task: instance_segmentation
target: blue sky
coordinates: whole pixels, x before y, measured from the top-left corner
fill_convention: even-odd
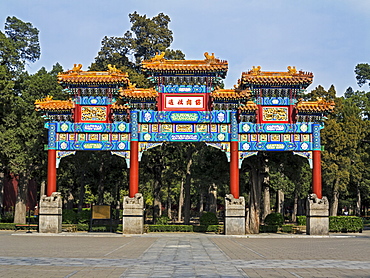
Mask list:
[[[266,71],[286,71],[287,66],[295,66],[299,70],[314,72],[314,81],[309,90],[321,85],[328,89],[332,83],[340,96],[350,86],[355,90],[369,90],[369,86],[357,87],[353,68],[359,63],[370,63],[370,0],[362,0],[208,0],[66,0],[62,1],[46,0],[0,0],[0,30],[4,30],[4,24],[7,16],[15,16],[26,22],[30,22],[40,30],[41,59],[27,68],[30,73],[35,72],[43,66],[48,70],[58,61],[65,70],[72,68],[75,63],[83,63],[83,69],[87,70],[100,48],[103,36],[122,36],[130,27],[128,13],[136,12],[152,17],[162,12],[170,16],[171,20],[170,27],[174,34],[174,41],[171,48],[183,50],[187,59],[204,59],[203,52],[215,53],[216,57],[229,62],[229,71],[224,85],[229,89],[236,83],[242,72],[259,65]]]

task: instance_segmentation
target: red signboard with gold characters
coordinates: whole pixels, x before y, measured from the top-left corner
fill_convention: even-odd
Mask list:
[[[162,106],[161,106],[163,111],[208,111],[208,98],[207,94],[193,94],[195,93],[187,94],[172,94],[163,93],[161,96]]]

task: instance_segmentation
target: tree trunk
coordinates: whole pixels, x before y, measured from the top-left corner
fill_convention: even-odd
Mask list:
[[[361,194],[359,182],[357,184],[357,195],[356,206],[356,210],[355,212],[356,216],[361,216]]]
[[[217,186],[213,183],[211,187],[210,185],[209,192],[209,202],[210,206],[209,207],[209,211],[216,214],[217,212]]]
[[[83,172],[82,177],[80,180],[80,186],[79,195],[78,212],[81,212],[83,207],[84,202],[85,190],[85,185],[84,180],[85,176],[85,172]]]
[[[276,194],[276,212],[278,213],[282,213],[280,214],[284,215],[284,194],[283,190],[279,189]]]
[[[153,194],[154,199],[153,208],[153,221],[154,225],[156,223],[156,219],[161,216],[162,209],[161,211],[162,205],[160,196],[160,192],[161,188],[160,183],[158,179],[157,178],[154,182]]]
[[[19,175],[18,180],[18,190],[15,207],[14,219],[14,223],[26,224],[26,209],[27,211],[26,205],[27,199],[26,201],[27,196],[27,192],[28,186],[26,178],[26,173],[23,173]]]
[[[338,209],[339,197],[339,193],[338,191],[334,191],[333,194],[333,198],[332,203],[330,209],[330,216],[337,216]]]
[[[171,205],[172,207],[171,198],[171,188],[170,183],[168,183],[167,196],[167,217],[170,219],[172,219],[172,210]]]
[[[299,199],[298,196],[298,192],[296,189],[294,192],[294,202],[293,207],[292,218],[292,222],[296,222],[296,218],[298,211],[298,203]]]
[[[46,195],[46,181],[44,180],[42,180],[40,188],[40,200],[42,196],[45,195]]]
[[[261,198],[262,184],[264,180],[264,170],[265,172],[264,163],[264,153],[262,156],[258,155],[259,156],[254,157],[255,163],[251,160],[247,163],[250,167],[250,173],[251,187],[249,199],[249,207],[247,219],[248,219],[248,224],[246,228],[247,233],[255,234],[259,233],[260,220],[261,212]]]
[[[338,211],[339,197],[340,194],[337,188],[338,188],[338,180],[337,178],[334,182],[333,189],[333,196],[330,208],[330,216],[337,216]]]
[[[202,216],[204,209],[204,193],[202,190],[200,193],[199,208],[199,215]]]
[[[66,208],[69,209],[73,209],[74,196],[73,195],[70,189],[68,192],[68,197],[65,199],[67,199]]]
[[[97,201],[98,205],[103,205],[104,203],[104,196],[105,180],[104,175],[105,177],[104,168],[104,157],[102,156],[100,156],[99,177],[98,186],[98,199]]]
[[[298,208],[297,215],[303,215],[307,214],[305,212],[305,205],[306,199],[298,199]]]
[[[3,215],[3,202],[4,186],[4,172],[0,172],[0,216]]]
[[[184,203],[184,178],[182,178],[180,188],[180,192],[178,208],[178,222],[181,222],[182,218],[182,210]]]
[[[187,162],[186,173],[184,189],[185,196],[184,201],[184,224],[190,224],[190,218],[191,198],[190,194],[191,180],[191,166],[193,162],[192,156],[193,152],[193,148],[189,146],[187,154]]]
[[[268,185],[264,187],[263,202],[263,211],[262,220],[263,222],[267,215],[271,213],[271,211],[270,206],[271,208],[270,201],[270,194],[269,187]]]

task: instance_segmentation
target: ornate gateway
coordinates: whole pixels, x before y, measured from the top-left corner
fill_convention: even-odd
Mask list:
[[[225,78],[228,68],[228,62],[220,60],[205,52],[205,60],[166,60],[163,53],[142,63],[142,71],[155,86],[150,89],[136,88],[135,84],[131,84],[128,75],[109,65],[109,70],[105,72],[81,71],[82,65],[75,65],[73,69],[58,75],[58,79],[70,100],[58,100],[48,97],[35,103],[36,109],[43,112],[48,130],[48,176],[47,193],[49,197],[56,189],[56,169],[61,158],[74,153],[78,150],[106,150],[125,158],[130,168],[130,198],[134,198],[139,191],[139,159],[144,151],[166,142],[204,142],[225,152],[230,162],[230,192],[235,199],[239,199],[239,167],[244,159],[256,154],[260,151],[291,151],[298,155],[308,158],[313,169],[313,192],[321,199],[320,131],[324,117],[334,109],[334,103],[320,99],[310,102],[301,100],[306,88],[312,83],[313,74],[296,70],[290,66],[286,72],[263,72],[259,66],[243,74],[234,89],[220,89],[221,81]]]

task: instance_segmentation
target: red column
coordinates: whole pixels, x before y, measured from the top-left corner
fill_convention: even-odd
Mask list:
[[[319,150],[314,150],[313,153],[313,164],[312,183],[312,192],[317,195],[317,196],[320,200],[322,197],[322,185],[321,166],[321,151]]]
[[[130,198],[134,198],[135,194],[139,192],[139,172],[138,151],[138,141],[131,141],[130,150],[130,175],[129,194]]]
[[[56,150],[52,149],[49,149],[48,152],[48,165],[47,184],[47,196],[51,196],[52,193],[57,191],[56,180],[57,175],[56,172]]]
[[[238,141],[231,141],[230,144],[230,192],[234,197],[238,199],[239,197],[239,167],[238,146]]]

